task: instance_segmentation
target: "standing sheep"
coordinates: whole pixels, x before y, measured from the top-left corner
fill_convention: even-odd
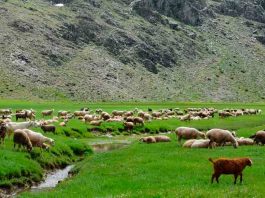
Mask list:
[[[233,174],[234,176],[234,184],[236,184],[237,178],[239,175],[240,177],[240,183],[242,183],[242,179],[243,175],[242,172],[246,166],[251,166],[252,164],[252,162],[250,158],[237,158],[231,159],[225,158],[221,158],[213,160],[214,159],[209,158],[209,161],[213,163],[214,168],[214,172],[212,175],[211,182],[212,184],[215,178],[216,180],[216,182],[219,183],[219,178],[221,174]]]
[[[205,139],[205,134],[201,132],[194,128],[184,127],[178,127],[175,131],[177,138],[178,136],[178,140],[180,143],[182,138],[187,139],[196,139],[200,137],[204,139]]]
[[[139,125],[144,126],[144,122],[143,118],[139,117],[136,117],[133,119],[134,125],[141,124]]]
[[[50,110],[45,110],[41,112],[41,113],[43,117],[46,116],[51,116],[53,114],[54,110],[54,109]]]
[[[214,142],[220,145],[224,146],[226,142],[231,142],[235,149],[236,148],[238,147],[238,143],[237,141],[231,132],[227,130],[219,129],[210,129],[206,134],[206,136],[209,140],[210,138],[210,147],[212,147],[213,142]]]
[[[124,130],[131,131],[132,131],[134,127],[134,123],[132,122],[125,122],[123,123],[124,127]]]
[[[28,136],[32,144],[32,146],[43,148],[43,144],[46,143],[48,143],[50,145],[54,145],[54,140],[50,138],[44,136],[40,133],[35,132],[28,129],[23,129],[23,130]]]
[[[26,133],[21,129],[19,129],[15,131],[14,134],[13,140],[14,144],[14,149],[18,143],[18,148],[22,147],[20,146],[22,145],[25,149],[26,147],[28,151],[31,151],[32,149],[32,144],[27,134],[28,133]]]

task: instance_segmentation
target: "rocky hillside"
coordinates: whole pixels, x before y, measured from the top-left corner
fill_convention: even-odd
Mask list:
[[[191,101],[263,101],[265,97],[265,85],[264,81],[265,71],[265,0],[122,0],[56,0],[52,2],[44,0],[0,0],[0,65],[1,71],[0,98],[7,98],[44,100],[67,99],[97,101],[162,101],[166,100]],[[63,3],[64,7],[57,7],[55,3]]]

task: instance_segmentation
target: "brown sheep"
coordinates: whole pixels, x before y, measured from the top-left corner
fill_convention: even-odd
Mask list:
[[[132,131],[134,127],[134,123],[132,122],[125,122],[123,123],[124,127],[124,130],[131,131]]]
[[[101,118],[105,121],[110,119],[112,117],[108,114],[110,113],[104,112],[101,113]]]
[[[184,127],[178,127],[175,132],[177,137],[178,137],[178,140],[180,143],[182,138],[187,139],[196,139],[200,137],[204,139],[205,139],[205,134],[201,132],[194,128]]]
[[[46,116],[51,116],[53,113],[54,109],[50,110],[45,110],[41,112],[41,113],[43,117]]]
[[[149,137],[144,137],[139,140],[140,141],[148,143],[156,143],[156,141],[155,137],[151,136],[147,136]]]
[[[139,124],[143,126],[144,125],[144,121],[143,118],[139,117],[135,117],[133,120],[134,125]]]
[[[127,122],[134,122],[134,117],[129,116],[131,117],[126,117],[123,119]]]
[[[22,119],[24,119],[26,122],[27,114],[26,112],[19,112],[21,113],[17,113],[15,114],[16,120],[17,122],[19,118]]]
[[[154,136],[154,137],[157,143],[158,142],[169,142],[172,140],[167,136],[162,135],[158,136]]]
[[[50,132],[55,133],[56,127],[53,125],[42,125],[41,128],[43,131],[43,132],[47,133],[45,132]]]
[[[242,176],[243,178],[242,172],[246,166],[251,166],[252,164],[252,162],[250,158],[237,158],[231,159],[225,158],[221,158],[213,160],[214,159],[209,158],[209,161],[213,163],[214,169],[214,173],[212,174],[211,183],[213,183],[215,177],[218,184],[219,182],[219,178],[221,174],[233,174],[234,176],[234,184],[236,184],[237,178],[239,175],[240,177],[240,183],[242,183]]]
[[[29,152],[32,150],[32,144],[27,134],[28,133],[26,133],[22,130],[19,129],[15,131],[14,134],[13,140],[14,144],[14,149],[18,143],[18,148],[22,147],[20,146],[22,145],[25,149],[26,147]]]

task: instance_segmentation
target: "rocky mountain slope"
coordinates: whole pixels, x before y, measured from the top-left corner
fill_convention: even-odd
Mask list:
[[[264,81],[265,69],[265,0],[259,0],[133,0],[57,0],[53,2],[42,0],[0,0],[0,65],[1,71],[0,98],[7,98],[44,100],[65,99],[99,101],[163,101],[167,100],[180,101],[263,101],[265,97],[265,85]],[[55,3],[63,3],[64,7],[56,7]]]

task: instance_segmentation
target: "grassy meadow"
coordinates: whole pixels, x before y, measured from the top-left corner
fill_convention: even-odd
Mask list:
[[[0,108],[25,109],[33,109],[37,111],[37,120],[41,119],[40,112],[45,109],[55,109],[55,116],[59,110],[67,110],[71,111],[78,110],[82,107],[88,107],[93,110],[100,108],[105,111],[141,109],[145,111],[149,108],[156,110],[167,108],[177,108],[184,109],[188,107],[214,107],[218,109],[231,108],[250,108],[261,109],[262,113],[258,115],[247,115],[222,119],[216,115],[213,119],[186,122],[182,122],[177,119],[163,120],[154,120],[143,127],[135,128],[132,135],[121,131],[122,123],[104,123],[100,128],[103,135],[107,132],[114,134],[111,138],[90,131],[91,126],[76,119],[71,120],[66,127],[57,126],[56,134],[45,134],[55,139],[56,145],[49,151],[41,151],[36,149],[30,154],[23,151],[12,150],[12,140],[7,139],[5,145],[1,147],[1,153],[0,158],[8,160],[0,160],[1,165],[0,176],[0,184],[8,185],[8,181],[14,180],[13,184],[21,184],[30,180],[40,180],[44,169],[72,163],[77,159],[79,154],[90,153],[89,143],[110,142],[117,140],[128,140],[133,143],[122,149],[84,156],[82,161],[76,161],[75,176],[59,184],[56,188],[41,192],[26,192],[19,195],[19,197],[146,197],[207,197],[211,196],[218,197],[263,197],[265,190],[263,186],[265,173],[265,148],[261,146],[242,146],[237,149],[230,147],[219,147],[215,149],[185,149],[178,144],[174,133],[168,134],[173,140],[169,143],[146,144],[138,142],[139,136],[146,135],[147,130],[152,134],[173,130],[179,126],[192,126],[204,131],[213,128],[222,128],[236,131],[238,136],[248,137],[257,131],[265,128],[265,104],[255,104],[195,103],[97,103],[53,102],[41,102],[37,103],[17,101],[0,101]],[[212,171],[212,166],[207,158],[228,157],[251,157],[254,163],[252,167],[247,167],[244,172],[243,184],[233,185],[233,176],[221,176],[219,184],[209,184]],[[32,130],[41,131],[38,127]],[[111,128],[116,130],[107,131]]]

